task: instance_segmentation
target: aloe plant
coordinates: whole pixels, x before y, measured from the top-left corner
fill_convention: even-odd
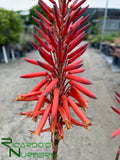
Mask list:
[[[16,101],[37,101],[34,110],[22,113],[19,113],[19,115],[26,115],[27,118],[32,118],[36,123],[38,116],[42,116],[35,131],[31,131],[32,134],[40,136],[42,132],[51,131],[51,139],[53,151],[53,159],[57,159],[58,146],[60,140],[64,138],[64,125],[69,130],[75,125],[83,127],[87,129],[91,124],[90,120],[87,119],[83,111],[87,109],[87,100],[82,97],[81,93],[91,98],[96,99],[96,96],[89,90],[80,84],[90,85],[92,82],[84,78],[74,75],[75,74],[83,72],[85,70],[82,66],[83,59],[76,60],[87,50],[87,44],[85,44],[77,48],[76,48],[79,44],[84,39],[85,35],[85,31],[88,27],[88,23],[85,27],[80,28],[88,18],[90,16],[83,17],[81,14],[87,10],[88,6],[81,9],[81,5],[87,0],[81,0],[79,3],[78,0],[71,1],[73,0],[58,0],[58,4],[53,0],[48,0],[54,5],[52,10],[43,0],[39,0],[38,3],[39,5],[46,14],[50,20],[47,19],[36,10],[35,11],[39,18],[33,17],[35,21],[40,27],[34,26],[39,34],[33,33],[33,35],[38,44],[31,42],[40,55],[46,62],[45,64],[41,61],[25,58],[25,62],[26,61],[37,66],[42,68],[47,71],[30,73],[21,76],[21,78],[32,78],[44,76],[43,80],[38,83],[28,94],[19,95]],[[75,120],[71,115],[70,108],[74,111],[77,116],[79,117],[80,121]],[[45,124],[48,119],[49,124],[49,128],[44,128]],[[46,43],[42,40],[45,39]],[[51,22],[51,21],[53,21],[53,26]],[[40,38],[42,35],[43,39]],[[46,103],[48,105],[43,105]]]

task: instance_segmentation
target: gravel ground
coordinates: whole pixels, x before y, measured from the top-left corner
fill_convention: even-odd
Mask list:
[[[86,69],[86,71],[80,75],[92,81],[93,85],[87,87],[97,96],[98,100],[93,100],[88,98],[89,102],[89,108],[86,112],[87,117],[92,121],[93,126],[88,130],[78,127],[73,127],[70,131],[65,131],[64,145],[61,140],[59,147],[58,160],[114,160],[119,144],[120,137],[118,136],[112,140],[110,137],[113,131],[119,128],[119,116],[112,111],[111,106],[114,106],[119,109],[119,106],[115,100],[114,95],[114,91],[120,91],[120,73],[116,73],[112,71],[109,65],[105,62],[103,58],[98,51],[88,47],[87,51],[82,57],[84,60],[84,66]],[[22,93],[29,92],[40,80],[39,78],[26,80],[18,78],[23,74],[41,70],[39,67],[26,63],[22,58],[8,64],[0,63],[0,115],[0,138],[12,138],[14,144],[16,142],[23,143],[32,142],[34,137],[30,135],[29,130],[35,130],[37,124],[35,124],[29,119],[22,121],[23,117],[17,115],[15,114],[24,111],[28,111],[34,109],[35,102],[15,102],[12,100],[17,97],[18,93]],[[25,160],[34,159],[38,159],[36,158],[19,158],[13,154],[11,158],[9,158],[9,149],[0,143],[0,160],[18,160],[27,159]],[[47,149],[45,147],[41,148],[31,148],[25,147],[22,151],[23,154],[29,152],[52,152],[51,148]],[[44,143],[50,142],[50,133],[43,133],[40,138],[37,138],[36,143]],[[26,54],[26,58],[40,59],[39,55],[36,51]],[[38,158],[40,159],[51,159],[49,158]],[[72,111],[72,115],[75,116],[73,112]]]

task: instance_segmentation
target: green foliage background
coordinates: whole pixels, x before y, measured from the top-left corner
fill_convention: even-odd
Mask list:
[[[22,32],[23,28],[22,20],[21,19],[20,15],[13,11],[11,11],[0,8],[0,45],[5,45],[13,43],[11,44],[13,44],[18,42],[20,37],[20,33]]]

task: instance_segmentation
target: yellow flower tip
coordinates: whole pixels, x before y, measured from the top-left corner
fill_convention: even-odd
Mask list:
[[[70,125],[69,121],[65,120],[65,123],[68,130],[71,129],[71,123]]]
[[[25,98],[21,96],[21,95],[20,93],[16,99],[13,99],[13,101],[19,101]]]
[[[39,135],[36,135],[33,141],[34,142],[35,142],[38,136]]]

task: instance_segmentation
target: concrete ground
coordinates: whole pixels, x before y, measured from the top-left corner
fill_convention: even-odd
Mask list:
[[[65,128],[65,135],[64,144],[61,140],[59,147],[58,160],[114,160],[118,147],[120,143],[120,135],[113,139],[110,138],[112,132],[119,128],[119,122],[120,118],[117,114],[112,111],[111,106],[113,106],[119,109],[120,107],[116,101],[114,97],[115,96],[114,91],[120,92],[120,73],[116,73],[112,71],[109,65],[105,62],[103,58],[98,51],[88,47],[87,51],[82,57],[84,60],[84,68],[86,68],[86,71],[79,75],[85,78],[87,78],[93,82],[93,85],[87,86],[97,97],[99,99],[95,100],[86,97],[89,101],[89,107],[85,114],[91,120],[93,125],[90,129],[90,131],[83,128],[78,127],[74,127],[67,132]],[[22,143],[32,142],[34,137],[30,135],[29,130],[35,130],[37,124],[35,124],[29,119],[22,121],[20,121],[24,118],[15,114],[16,113],[32,110],[34,108],[35,102],[17,102],[11,101],[17,97],[18,93],[22,93],[29,92],[40,80],[39,78],[26,80],[18,78],[20,75],[40,70],[40,68],[31,64],[29,64],[22,59],[19,59],[15,61],[8,64],[0,64],[0,138],[8,138],[8,137],[13,139],[13,143],[17,142]],[[37,159],[38,158],[18,158],[14,153],[10,159],[9,156],[9,149],[5,146],[0,143],[0,160],[19,160],[26,159],[24,160]],[[39,148],[31,148],[25,147],[22,151],[23,154],[30,152],[52,152],[51,149]],[[36,143],[41,143],[50,142],[50,132],[42,134],[40,135],[42,136],[37,138]],[[35,51],[26,55],[27,58],[40,59],[39,54]],[[42,158],[46,160],[51,158]],[[75,116],[72,111],[72,116]]]

